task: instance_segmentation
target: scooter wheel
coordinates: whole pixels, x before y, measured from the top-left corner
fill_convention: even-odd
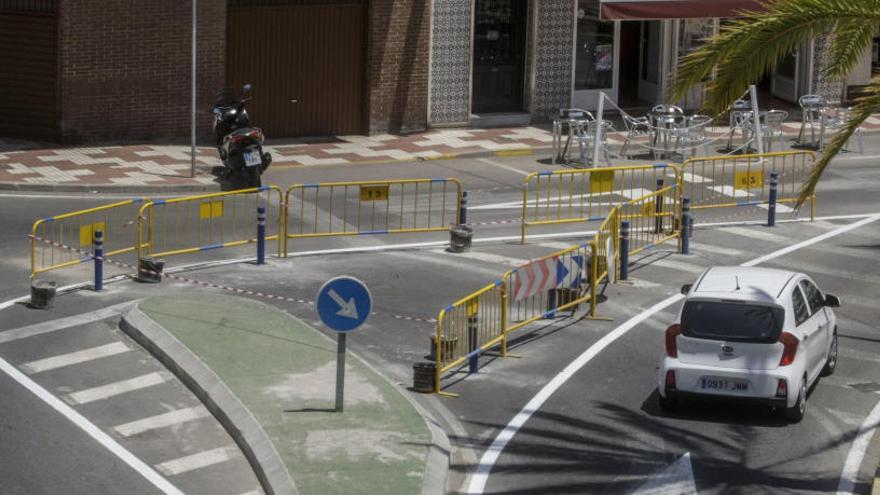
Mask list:
[[[246,176],[250,187],[261,187],[261,167],[254,166],[247,168]]]

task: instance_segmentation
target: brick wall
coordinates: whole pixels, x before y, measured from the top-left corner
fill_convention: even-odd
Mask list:
[[[370,133],[419,131],[427,127],[429,35],[430,13],[429,0],[370,0],[368,72],[369,128]]]
[[[138,1],[132,0],[61,0],[61,127],[62,139],[67,142],[135,140],[170,137],[183,138],[189,135],[191,113],[190,94],[191,4],[187,1],[163,0]],[[208,136],[211,122],[207,112],[213,101],[213,94],[224,84],[226,0],[198,0],[198,109],[199,135]]]

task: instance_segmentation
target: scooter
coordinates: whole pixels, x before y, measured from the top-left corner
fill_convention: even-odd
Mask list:
[[[262,149],[264,134],[260,128],[251,126],[245,106],[251,99],[249,95],[253,87],[249,84],[245,84],[241,96],[237,98],[230,88],[225,88],[216,94],[216,101],[211,111],[214,118],[213,129],[216,144],[223,166],[221,174],[224,178],[241,178],[250,187],[259,187],[261,183],[261,174],[270,166],[272,158],[270,153],[264,153]]]

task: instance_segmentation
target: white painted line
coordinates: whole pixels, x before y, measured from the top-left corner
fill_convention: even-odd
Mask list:
[[[759,229],[740,227],[728,227],[721,229],[721,232],[733,234],[749,238],[750,239],[758,239],[772,243],[785,245],[791,242],[791,238],[780,235],[770,232],[766,229]]]
[[[258,490],[255,489],[241,494],[239,495],[262,495],[263,493],[262,491]]]
[[[64,397],[72,404],[84,404],[126,393],[161,384],[169,380],[169,376],[165,373],[161,372],[153,372],[133,378],[71,393]]]
[[[488,481],[488,477],[501,454],[508,443],[529,418],[560,388],[582,368],[609,345],[633,328],[650,317],[684,298],[682,294],[675,294],[659,302],[653,306],[623,323],[593,344],[555,376],[524,406],[496,436],[489,448],[484,452],[468,484],[467,494],[482,494]],[[857,222],[806,240],[744,263],[740,266],[754,266],[773,259],[879,220],[880,213]],[[875,410],[880,420],[880,403]],[[859,466],[864,455],[864,448],[858,461]]]
[[[693,471],[690,451],[681,456],[678,460],[652,476],[635,490],[634,495],[695,495],[697,493]]]
[[[766,220],[749,220],[747,221],[710,222],[703,223],[699,222],[694,224],[695,228],[715,227],[720,226],[745,225],[766,225]],[[839,220],[858,219],[870,217],[880,214],[880,212],[869,213],[827,216],[821,217],[816,217],[815,220]],[[808,222],[812,223],[809,218],[797,218],[793,219],[777,219],[777,224],[784,223],[803,223]]]
[[[127,352],[131,350],[130,348],[121,342],[116,342],[109,344],[95,347],[50,357],[25,363],[21,365],[26,373],[33,374],[82,363]]]
[[[666,259],[657,259],[657,260],[645,262],[644,266],[657,266],[664,268],[696,274],[700,274],[706,269],[703,267],[683,262]]]
[[[737,198],[750,198],[755,197],[755,194],[742,189],[735,189],[733,186],[726,185],[722,186],[713,186],[708,188],[722,195]]]
[[[793,208],[782,203],[776,203],[776,210],[777,214],[791,213],[795,210]],[[759,209],[769,210],[769,204],[763,204],[756,205]]]
[[[692,241],[688,244],[692,250],[701,254],[705,253],[714,254],[719,254],[727,256],[736,257],[742,256],[746,254],[745,252],[736,249],[701,243],[697,243]]]
[[[843,280],[857,281],[869,285],[876,285],[880,286],[880,276],[865,273],[848,271],[835,269],[822,265],[811,264],[805,268],[804,263],[794,260],[783,260],[775,260],[772,264],[794,271],[805,271],[813,274],[839,278]]]
[[[133,469],[157,488],[166,494],[182,495],[181,491],[176,488],[158,473],[123,447],[117,442],[84,417],[33,381],[5,360],[0,357],[0,369],[14,380],[73,423]]]
[[[172,476],[228,461],[234,458],[238,452],[237,446],[226,446],[163,462],[155,466],[158,471],[168,476]]]
[[[542,242],[537,244],[542,247],[553,249],[558,251],[570,248],[577,245],[573,243],[553,242]]]
[[[459,253],[454,253],[448,252],[443,249],[438,250],[433,250],[431,252],[454,257],[471,259],[480,261],[508,266],[518,266],[528,263],[529,260],[516,258],[507,257],[490,253],[474,251],[470,251]]]
[[[134,436],[151,430],[169,427],[175,425],[208,417],[212,414],[203,405],[176,410],[150,417],[145,418],[117,426],[113,428],[117,433],[124,437]]]
[[[857,156],[853,155],[848,155],[844,156],[839,156],[835,157],[835,161],[850,161],[871,160],[876,160],[880,159],[880,155],[861,155]]]
[[[843,423],[850,426],[858,426],[861,424],[862,420],[861,416],[854,413],[844,411],[836,409],[830,409],[829,407],[826,411]]]
[[[30,337],[95,322],[119,315],[127,308],[133,304],[129,302],[126,302],[91,312],[63,318],[6,331],[0,332],[0,344],[16,340]],[[0,310],[5,309],[0,306]]]
[[[880,421],[880,400],[864,420],[859,428],[858,433],[851,446],[846,458],[837,489],[838,495],[843,494],[854,494],[857,483],[858,472],[870,443],[870,441]],[[874,471],[873,466],[871,472],[872,478]]]
[[[490,165],[515,173],[522,176],[527,176],[532,172],[527,172],[486,158],[478,158],[477,160]]]
[[[704,184],[713,183],[714,181],[710,178],[699,175],[686,172],[683,172],[682,175],[683,181],[691,183],[699,184],[703,183]]]

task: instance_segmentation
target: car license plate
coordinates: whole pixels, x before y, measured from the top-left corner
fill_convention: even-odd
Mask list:
[[[739,380],[732,380],[719,378],[705,377],[701,379],[701,389],[706,390],[726,391],[733,392],[748,392],[748,382]]]
[[[244,151],[244,157],[245,165],[249,167],[252,166],[260,165],[262,160],[259,151]]]

